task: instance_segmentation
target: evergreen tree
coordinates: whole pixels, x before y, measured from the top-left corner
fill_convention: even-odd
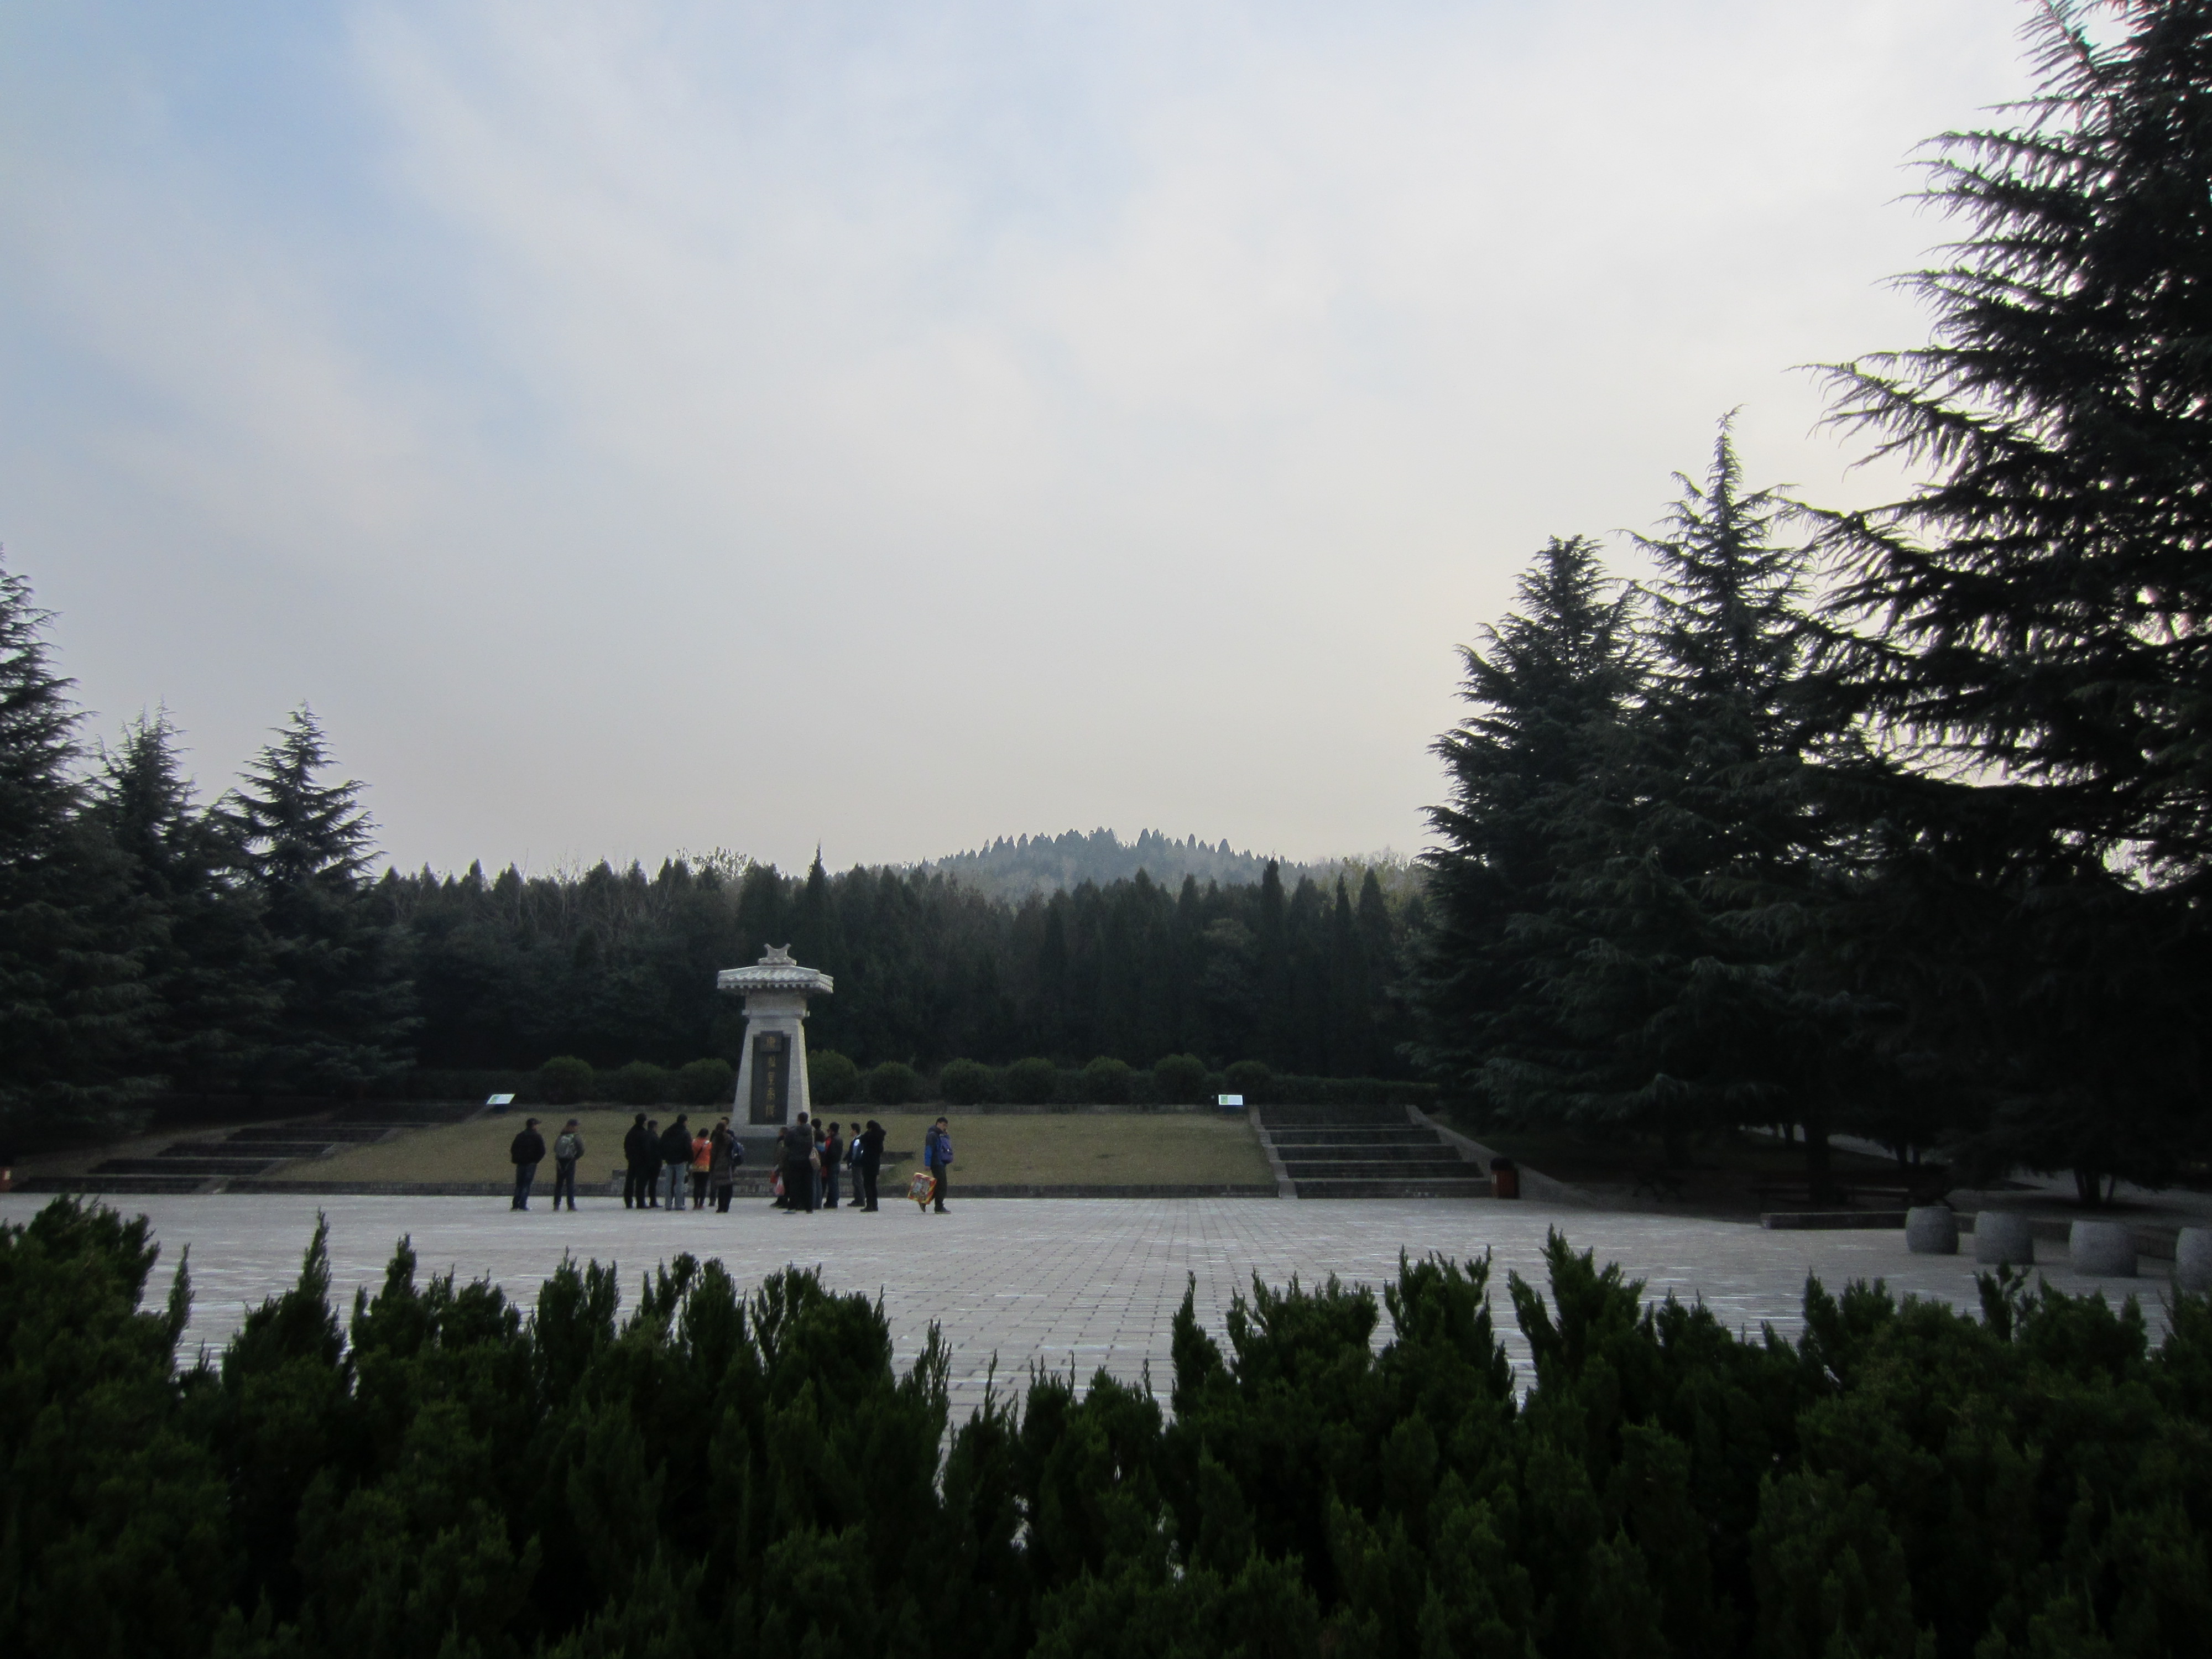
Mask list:
[[[144,984],[152,999],[149,1064],[168,1076],[173,1088],[201,1091],[233,1084],[267,1041],[281,1000],[270,984],[268,945],[258,896],[244,878],[240,854],[219,818],[198,808],[179,759],[175,731],[164,711],[127,726],[114,749],[102,750],[91,811],[125,864],[132,898],[149,911],[157,932],[146,950]]]
[[[322,781],[331,763],[321,729],[304,704],[291,715],[223,805],[223,815],[264,908],[273,985],[281,1001],[270,1043],[248,1076],[258,1090],[355,1090],[405,1065],[415,1026],[412,988],[404,976],[394,932],[369,903],[362,877],[374,854],[374,825],[359,801],[362,784]]]
[[[2014,123],[1938,139],[1929,196],[1966,227],[1948,262],[1911,279],[1936,314],[1929,343],[1837,368],[1838,421],[1876,435],[1885,453],[1931,466],[1934,477],[1903,501],[1831,520],[1828,544],[1849,577],[1838,608],[1874,625],[1838,644],[1864,716],[1894,735],[1905,768],[1887,776],[1876,807],[1917,855],[1989,894],[2008,969],[1986,1007],[2042,1012],[1983,1024],[1980,1047],[2000,1060],[1982,1154],[2076,1169],[2088,1191],[2102,1166],[2153,1176],[2203,1121],[2197,1038],[2208,1008],[2201,907],[2212,859],[2212,356],[2204,349],[2212,241],[2212,3],[2167,0],[2121,6],[2118,38],[2099,45],[2080,6],[2050,4],[2033,27],[2041,84]],[[2150,1047],[2168,1062],[2146,1078],[2137,1022],[2051,1018],[2129,1000],[2122,981],[2088,964],[2143,966],[2163,1005]]]
[[[1565,1063],[1547,1075],[1522,1075],[1523,1092],[1583,1116],[1655,1128],[1677,1161],[1697,1128],[1765,1117],[1808,1121],[1819,1182],[1833,1081],[1820,1056],[1850,1004],[1793,980],[1794,933],[1775,924],[1815,899],[1824,830],[1807,781],[1807,757],[1824,728],[1801,683],[1809,643],[1804,604],[1808,554],[1779,536],[1797,509],[1771,491],[1746,492],[1725,421],[1704,483],[1677,474],[1682,492],[1662,537],[1638,538],[1658,574],[1650,607],[1650,680],[1634,724],[1629,778],[1634,805],[1618,850],[1554,889],[1545,988],[1569,1040]]]
[[[51,666],[45,632],[51,614],[36,609],[27,579],[0,566],[0,1137],[44,1139],[88,1130],[153,1084],[143,1070],[147,998],[139,977],[152,924],[144,907],[131,902],[114,849],[83,811],[83,792],[75,775],[80,714],[69,697],[70,684]]]
[[[1638,685],[1631,596],[1604,576],[1594,541],[1553,537],[1516,586],[1518,609],[1475,645],[1460,647],[1465,674],[1460,696],[1476,710],[1433,745],[1448,769],[1450,799],[1427,813],[1440,845],[1423,855],[1431,904],[1409,986],[1416,1017],[1413,1057],[1452,1092],[1495,1108],[1510,1103],[1524,1071],[1556,1055],[1563,1040],[1534,975],[1534,950],[1523,919],[1547,908],[1556,883],[1608,850],[1620,816],[1616,781],[1621,760],[1621,724]],[[1361,887],[1360,921],[1370,939],[1383,902],[1371,872]]]

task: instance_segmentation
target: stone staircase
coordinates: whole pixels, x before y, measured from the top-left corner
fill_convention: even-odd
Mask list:
[[[1300,1199],[1489,1197],[1492,1186],[1486,1172],[1430,1127],[1413,1122],[1401,1106],[1279,1107],[1257,1109],[1263,1142]]]
[[[462,1121],[482,1109],[472,1102],[357,1102],[315,1118],[241,1127],[217,1139],[183,1139],[171,1143],[153,1156],[111,1158],[94,1164],[88,1175],[35,1176],[18,1182],[15,1190],[38,1193],[80,1192],[125,1194],[185,1194],[217,1191],[230,1179],[264,1176],[288,1164],[328,1156],[345,1146],[382,1141],[410,1131]]]

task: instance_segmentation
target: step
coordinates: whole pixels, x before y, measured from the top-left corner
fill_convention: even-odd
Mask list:
[[[1293,1182],[1298,1199],[1376,1199],[1490,1198],[1493,1190],[1489,1178],[1471,1174],[1465,1176],[1437,1179],[1385,1180],[1373,1179],[1296,1179]]]
[[[1436,1178],[1486,1178],[1480,1168],[1450,1153],[1440,1158],[1420,1159],[1282,1159],[1286,1172],[1293,1180],[1330,1179],[1425,1180]]]
[[[1304,1127],[1413,1127],[1404,1106],[1264,1106],[1258,1109],[1261,1125],[1271,1131]]]
[[[270,1169],[276,1160],[252,1158],[183,1158],[157,1157],[112,1158],[95,1165],[91,1174],[97,1178],[117,1176],[193,1177],[195,1181],[211,1176],[257,1175]]]
[[[1432,1146],[1441,1144],[1434,1131],[1416,1126],[1407,1125],[1392,1127],[1300,1127],[1269,1130],[1269,1139],[1279,1147],[1320,1146]]]

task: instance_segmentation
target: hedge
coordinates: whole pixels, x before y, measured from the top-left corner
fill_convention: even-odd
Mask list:
[[[1214,1340],[1187,1294],[1173,1328],[1170,1412],[1143,1386],[1040,1372],[951,1425],[947,1353],[935,1331],[902,1376],[881,1305],[793,1268],[744,1295],[719,1263],[683,1257],[647,1277],[625,1316],[613,1267],[563,1262],[527,1316],[489,1283],[419,1274],[403,1240],[379,1291],[339,1317],[320,1227],[295,1287],[253,1310],[220,1356],[176,1367],[190,1294],[182,1269],[164,1305],[138,1310],[155,1258],[146,1224],[64,1199],[0,1235],[0,1417],[8,1549],[0,1558],[0,1652],[197,1656],[846,1655],[1376,1656],[2192,1654],[2202,1650],[2212,1559],[2212,1302],[2177,1295],[2169,1335],[2154,1347],[2137,1310],[1986,1279],[1980,1318],[1854,1284],[1837,1297],[1808,1281],[1802,1339],[1738,1336],[1701,1305],[1643,1304],[1640,1285],[1551,1240],[1548,1297],[1515,1276],[1507,1288],[1534,1368],[1516,1378],[1492,1326],[1486,1261],[1405,1261],[1383,1289],[1254,1285]]]

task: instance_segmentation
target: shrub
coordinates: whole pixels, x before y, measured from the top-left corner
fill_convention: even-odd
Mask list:
[[[866,1075],[866,1097],[873,1103],[884,1106],[904,1105],[922,1097],[922,1080],[913,1067],[899,1061],[886,1061],[872,1068]]]
[[[1271,1103],[1274,1073],[1263,1062],[1249,1060],[1237,1062],[1227,1068],[1224,1076],[1226,1092],[1243,1096],[1248,1103],[1255,1104]]]
[[[537,1070],[537,1088],[548,1103],[558,1105],[574,1104],[592,1097],[597,1082],[593,1067],[586,1061],[572,1054],[550,1058]]]
[[[1024,1104],[1052,1104],[1056,1097],[1060,1070],[1050,1060],[1037,1056],[1018,1060],[1006,1068],[1001,1078],[1004,1097],[1010,1103]]]
[[[845,1105],[860,1098],[860,1073],[854,1062],[836,1050],[823,1049],[810,1051],[807,1057],[810,1097],[814,1104],[823,1106]]]
[[[1156,1061],[1152,1069],[1156,1097],[1160,1103],[1174,1105],[1203,1104],[1207,1097],[1208,1071],[1203,1062],[1193,1054],[1167,1054]]]
[[[1097,1056],[1084,1067],[1081,1074],[1081,1087],[1086,1103],[1127,1104],[1130,1097],[1132,1069],[1124,1060],[1107,1056]]]
[[[686,1064],[675,1076],[675,1097],[684,1103],[696,1105],[727,1104],[734,1096],[735,1070],[725,1059],[706,1058]]]
[[[955,1105],[973,1106],[993,1099],[998,1076],[991,1067],[973,1060],[957,1059],[945,1063],[938,1076],[938,1092],[945,1102]]]
[[[640,1060],[630,1062],[614,1073],[607,1081],[611,1098],[627,1104],[646,1106],[672,1100],[674,1078],[667,1069],[652,1063]]]

